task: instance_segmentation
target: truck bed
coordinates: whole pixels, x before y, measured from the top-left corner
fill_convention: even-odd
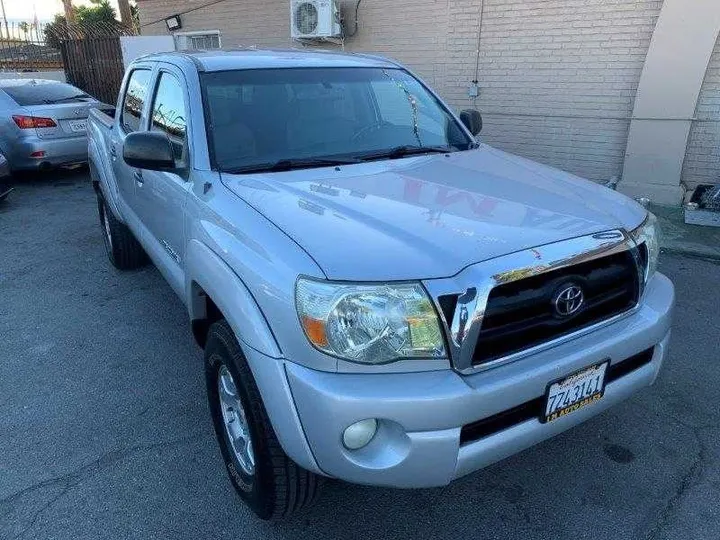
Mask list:
[[[112,129],[113,128],[116,111],[116,107],[105,107],[103,108],[95,108],[91,110],[89,116],[91,120],[96,122],[108,129]]]

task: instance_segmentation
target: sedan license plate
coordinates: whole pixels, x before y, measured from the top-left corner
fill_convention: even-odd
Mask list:
[[[547,390],[545,411],[541,421],[550,422],[556,419],[597,401],[603,397],[605,386],[604,380],[609,360],[602,363],[591,366],[550,384]]]
[[[87,121],[85,120],[70,120],[69,123],[70,129],[74,132],[85,132],[87,129]]]

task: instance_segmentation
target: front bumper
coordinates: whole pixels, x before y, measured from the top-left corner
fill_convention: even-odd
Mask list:
[[[44,167],[65,165],[86,162],[88,158],[88,144],[87,137],[80,136],[66,138],[48,139],[42,139],[38,137],[28,137],[17,140],[9,152],[7,157],[12,170],[36,170]],[[34,152],[45,152],[42,157],[30,157]]]
[[[639,309],[630,315],[596,331],[555,347],[501,366],[471,375],[463,376],[451,370],[414,373],[354,374],[320,372],[287,362],[285,370],[293,402],[283,405],[296,410],[305,439],[302,443],[280,435],[289,427],[286,417],[283,428],[271,417],[286,452],[302,465],[350,482],[407,488],[439,486],[509,456],[580,423],[653,383],[667,353],[674,298],[674,287],[664,275],[656,274],[649,283]],[[549,382],[608,358],[612,366],[653,347],[653,354],[648,362],[607,384],[605,394],[601,400],[547,424],[532,418],[466,443],[461,443],[461,427],[509,410],[543,396]],[[342,432],[348,425],[366,418],[378,418],[378,432],[370,443],[360,450],[350,451],[342,445]],[[314,462],[308,465],[308,449]],[[271,413],[281,408],[274,402]]]

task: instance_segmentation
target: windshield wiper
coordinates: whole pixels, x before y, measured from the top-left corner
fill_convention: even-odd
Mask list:
[[[356,155],[357,159],[363,161],[368,161],[384,159],[395,159],[413,155],[433,153],[447,153],[455,151],[455,148],[448,146],[426,146],[402,145],[386,150],[366,154]]]
[[[85,93],[79,93],[81,94],[77,94],[65,97],[52,100],[44,100],[46,104],[54,104],[70,100],[84,98],[91,98],[91,96]]]
[[[360,163],[363,160],[352,157],[350,158],[305,158],[283,159],[269,163],[256,164],[234,168],[224,171],[229,173],[236,174],[260,172],[274,172],[291,170],[352,164]]]

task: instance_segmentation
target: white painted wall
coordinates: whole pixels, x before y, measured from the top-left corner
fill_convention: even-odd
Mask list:
[[[54,71],[21,72],[0,72],[0,79],[16,79],[20,78],[25,79],[43,79],[54,80],[62,82],[66,82],[66,77],[64,71],[56,70]]]
[[[134,59],[147,54],[162,52],[175,51],[175,44],[172,36],[164,36],[160,35],[154,36],[149,36],[126,36],[120,37],[120,41],[123,58],[123,63],[126,68]]]

